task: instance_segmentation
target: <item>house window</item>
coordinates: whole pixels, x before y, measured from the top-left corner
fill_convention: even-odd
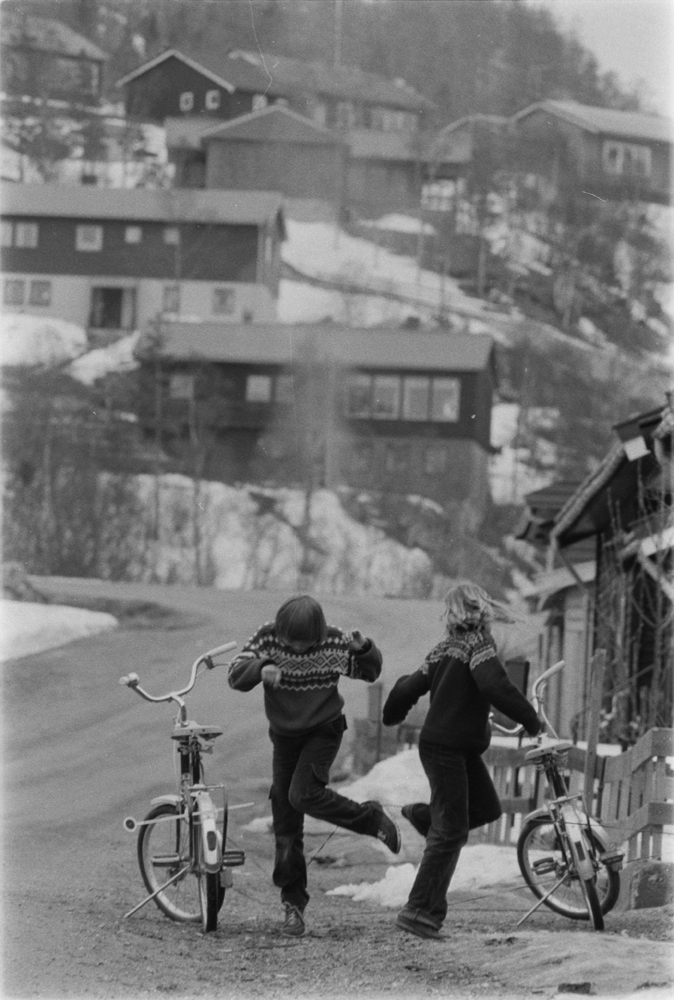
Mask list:
[[[345,415],[351,417],[368,417],[370,413],[371,387],[371,380],[370,376],[362,374],[352,374],[347,383],[345,403]]]
[[[615,176],[638,177],[646,178],[651,176],[652,163],[651,158],[651,149],[647,146],[614,141],[604,141],[602,149],[602,165],[605,173]]]
[[[212,89],[207,91],[205,95],[205,108],[208,110],[216,110],[220,107],[221,99],[220,91],[216,89]]]
[[[125,242],[128,244],[140,244],[142,240],[142,228],[139,226],[127,226],[125,229]]]
[[[275,398],[278,403],[290,404],[294,402],[294,379],[292,375],[282,375],[277,377],[276,382],[276,387]]]
[[[1,221],[1,247],[11,247],[13,244],[13,223],[3,220]]]
[[[97,252],[102,250],[103,242],[103,227],[98,225],[78,225],[76,228],[76,239],[75,243],[77,251],[92,252]]]
[[[272,397],[272,380],[270,376],[262,375],[248,375],[246,381],[246,387],[245,398],[247,402],[263,403],[270,402]]]
[[[188,112],[192,110],[194,105],[194,94],[191,92],[181,92],[179,99],[179,107],[182,112]]]
[[[194,397],[194,375],[187,373],[174,373],[170,375],[169,384],[169,397],[172,399],[192,400]]]
[[[30,282],[29,300],[29,304],[36,306],[47,306],[51,305],[52,293],[52,283],[48,280],[34,280]]]
[[[14,245],[20,248],[28,248],[32,249],[38,247],[38,241],[39,229],[37,223],[21,222],[15,224]]]
[[[23,305],[25,298],[25,281],[21,279],[5,279],[4,286],[4,292],[3,297],[5,305]]]
[[[136,289],[131,287],[110,287],[105,286],[92,288],[89,327],[96,329],[120,329],[131,330],[135,328],[136,306]]]
[[[223,315],[231,314],[234,310],[235,300],[235,291],[233,288],[219,287],[213,288],[213,313]]]
[[[430,383],[429,378],[417,377],[406,377],[403,381],[403,419],[424,421],[429,419]]]
[[[180,286],[176,284],[172,284],[163,286],[163,312],[173,314],[180,314]]]
[[[317,100],[313,100],[310,104],[310,117],[313,122],[321,126],[325,126],[327,121],[327,108],[324,102]]]
[[[355,110],[351,102],[341,101],[336,104],[336,123],[337,127],[346,128],[352,128],[355,124]]]
[[[252,110],[254,111],[264,109],[268,104],[268,100],[265,94],[254,94],[252,100]]]
[[[172,226],[165,226],[163,232],[164,243],[168,245],[179,245],[180,241],[180,233],[178,227]]]
[[[399,417],[400,399],[400,378],[393,376],[375,376],[373,380],[373,397],[372,416],[378,419],[395,419]]]
[[[386,472],[391,473],[400,472],[406,469],[408,464],[408,445],[397,443],[387,443],[385,447],[384,456],[384,467]]]
[[[438,475],[446,472],[448,467],[448,450],[446,444],[435,443],[428,446],[425,451],[424,458],[424,472],[428,475]]]
[[[455,378],[437,378],[432,380],[432,420],[443,422],[456,422],[459,417],[460,395],[460,381]]]

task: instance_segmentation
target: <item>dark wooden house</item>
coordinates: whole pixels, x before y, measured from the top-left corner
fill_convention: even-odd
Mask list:
[[[672,150],[674,142],[674,121],[664,117],[590,106],[571,101],[546,100],[527,107],[515,115],[513,119],[521,155],[531,171],[541,174],[555,187],[572,187],[606,199],[637,199],[641,201],[670,204],[674,185]]]
[[[146,383],[140,420],[149,436],[155,435],[156,409],[149,402],[156,399],[157,359],[162,369],[160,390],[164,400],[162,445],[175,455],[187,457],[195,420],[211,439],[204,475],[231,481],[293,478],[295,433],[269,434],[305,402],[299,398],[303,367],[310,363],[326,380],[315,418],[325,437],[318,480],[329,486],[346,485],[428,497],[442,503],[467,504],[477,520],[487,508],[491,410],[495,376],[492,338],[488,336],[394,329],[348,329],[331,324],[316,326],[237,326],[167,323],[162,324],[159,350],[150,334],[141,338],[137,351]]]
[[[4,105],[13,108],[21,99],[34,98],[67,101],[87,105],[98,105],[102,92],[104,67],[108,57],[99,47],[58,20],[2,9],[0,13],[0,71]]]
[[[95,340],[146,327],[155,318],[168,314],[231,322],[269,322],[275,320],[280,272],[280,244],[286,235],[280,195],[276,193],[102,188],[76,186],[4,184],[0,187],[0,206],[2,234],[3,305],[6,310],[58,317],[87,328]]]

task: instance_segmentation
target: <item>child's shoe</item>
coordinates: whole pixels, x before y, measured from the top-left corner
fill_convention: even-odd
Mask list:
[[[426,918],[417,911],[413,911],[405,907],[397,914],[396,924],[399,928],[422,938],[438,940],[442,939],[439,929]]]
[[[423,803],[412,803],[402,807],[401,812],[402,816],[407,820],[422,837],[426,838],[430,829],[430,807]]]
[[[401,851],[401,837],[399,829],[396,823],[388,817],[380,803],[376,802],[369,803],[374,807],[374,813],[377,825],[374,834],[392,853],[397,854]]]
[[[287,936],[300,937],[304,935],[305,931],[305,924],[303,916],[303,911],[297,907],[289,903],[284,903],[286,913],[282,930],[283,935]]]

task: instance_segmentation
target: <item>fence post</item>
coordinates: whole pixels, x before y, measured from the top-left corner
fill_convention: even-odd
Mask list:
[[[376,724],[376,764],[381,758],[383,693],[384,687],[382,681],[377,681],[368,686],[368,716],[371,722]]]
[[[590,694],[590,713],[588,727],[588,741],[585,760],[584,781],[584,799],[587,812],[592,815],[593,810],[594,788],[594,780],[601,709],[603,693],[603,685],[606,662],[606,649],[596,649],[591,661]]]

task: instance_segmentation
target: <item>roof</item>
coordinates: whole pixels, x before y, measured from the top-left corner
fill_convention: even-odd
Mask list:
[[[216,125],[221,124],[222,120],[203,115],[193,116],[167,116],[162,123],[165,131],[167,149],[185,148],[200,150],[202,135]]]
[[[25,44],[29,47],[61,55],[84,57],[94,61],[105,61],[109,58],[105,52],[86,38],[58,20],[23,14],[15,11],[0,10],[0,20],[3,46],[16,46]]]
[[[576,491],[580,485],[578,481],[560,480],[554,482],[548,486],[528,494],[524,498],[526,509],[519,524],[515,530],[515,537],[534,543],[547,543],[554,519],[566,502]]]
[[[201,135],[203,142],[222,140],[238,140],[245,139],[246,141],[299,143],[309,145],[341,145],[341,138],[326,128],[282,105],[274,104],[263,109],[257,110],[209,127]]]
[[[264,224],[280,215],[283,224],[282,196],[277,192],[186,189],[119,189],[71,185],[5,183],[0,185],[0,212],[5,216],[47,216],[92,219],[114,219],[158,221],[215,222],[234,224]]]
[[[616,136],[621,138],[655,142],[671,143],[674,139],[674,121],[668,118],[636,112],[622,111],[581,104],[574,101],[545,100],[531,105],[514,115],[513,119],[516,123],[536,112],[542,112],[561,119],[591,133]]]
[[[438,133],[438,137],[448,135],[457,130],[467,125],[472,125],[479,123],[500,127],[504,127],[511,121],[508,117],[497,115],[477,113],[465,116],[443,127]]]
[[[481,371],[491,364],[493,342],[489,336],[430,331],[412,331],[396,329],[353,329],[330,324],[297,326],[277,324],[264,325],[211,323],[165,322],[162,326],[161,356],[175,360],[195,359],[218,362],[276,364],[283,365],[291,363],[309,340],[313,343],[321,356],[357,368],[450,372]],[[141,335],[136,352],[140,357],[151,348],[153,334],[147,332]]]
[[[646,450],[640,458],[629,460],[623,442],[630,439],[632,427],[648,443],[658,431],[667,415],[668,407],[664,406],[613,426],[621,439],[615,443],[597,468],[586,478],[569,498],[557,515],[550,535],[563,547],[609,528],[616,518],[619,506],[638,505],[639,493],[648,474],[648,468],[657,465],[650,449]],[[628,525],[630,512],[626,510],[619,512],[625,529]],[[630,429],[630,433],[625,436],[625,429]]]
[[[352,66],[332,67],[324,64],[307,62],[283,56],[241,51],[207,51],[196,53],[172,48],[147,61],[117,81],[117,86],[122,87],[143,75],[171,57],[180,59],[231,92],[235,89],[274,96],[290,97],[299,94],[321,94],[338,98],[365,101],[399,109],[417,111],[430,110],[435,107],[431,101],[403,82],[393,81]]]

